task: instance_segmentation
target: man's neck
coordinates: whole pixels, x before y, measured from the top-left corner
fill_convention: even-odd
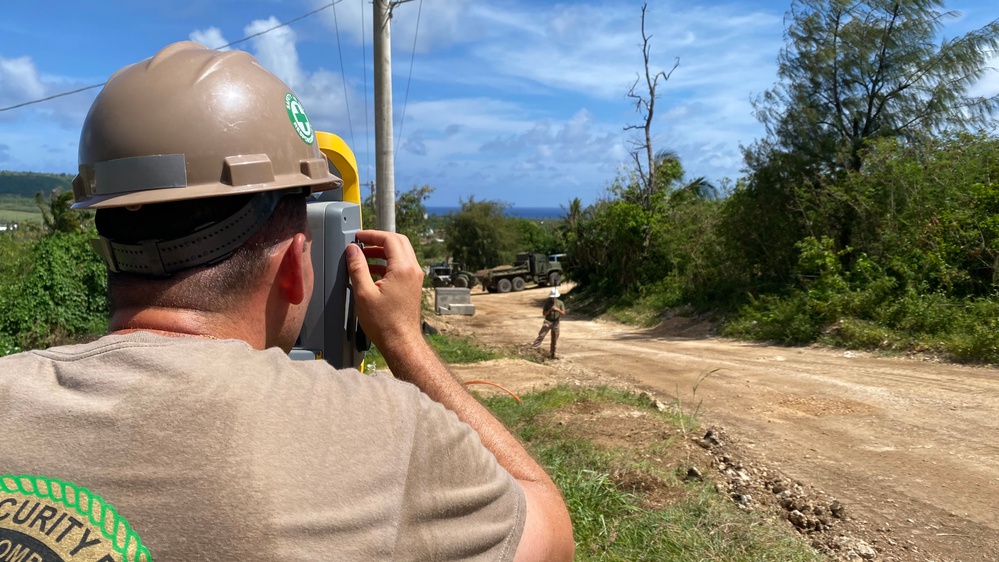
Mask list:
[[[172,337],[195,337],[211,339],[238,339],[246,342],[256,349],[264,349],[266,345],[264,335],[252,333],[252,322],[234,322],[230,319],[214,313],[206,313],[202,311],[158,308],[152,307],[132,310],[117,310],[109,322],[109,333],[121,334],[144,331]]]

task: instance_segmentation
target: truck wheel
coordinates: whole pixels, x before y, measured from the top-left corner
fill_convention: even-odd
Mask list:
[[[511,291],[512,285],[511,281],[508,279],[501,279],[497,281],[497,290],[501,293],[507,293]]]
[[[548,277],[548,281],[550,286],[556,287],[560,284],[561,278],[559,272],[551,272]]]
[[[469,281],[467,277],[462,275],[455,278],[453,285],[458,288],[467,288],[469,285]]]
[[[522,291],[525,287],[525,282],[523,278],[517,277],[512,279],[512,291]]]

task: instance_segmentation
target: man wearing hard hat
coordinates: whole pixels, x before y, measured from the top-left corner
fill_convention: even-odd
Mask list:
[[[559,327],[560,319],[566,312],[564,303],[557,298],[561,295],[557,288],[553,287],[543,307],[544,323],[531,347],[537,348],[541,345],[546,335],[551,331],[550,346],[550,355],[552,359],[556,359],[556,346],[560,331]]]
[[[0,359],[0,405],[4,418],[4,436],[0,443],[0,537],[9,559],[120,561],[571,560],[574,547],[568,512],[554,483],[508,431],[461,386],[428,346],[420,332],[422,271],[406,236],[361,230],[345,255],[361,326],[386,359],[393,375],[364,375],[353,369],[337,371],[322,361],[292,361],[287,355],[300,331],[314,283],[305,201],[309,193],[337,188],[341,183],[316,145],[315,132],[300,101],[289,88],[243,51],[218,52],[184,41],[113,75],[95,100],[81,132],[74,209],[96,209],[97,249],[109,266],[110,333],[94,342],[22,353]]]

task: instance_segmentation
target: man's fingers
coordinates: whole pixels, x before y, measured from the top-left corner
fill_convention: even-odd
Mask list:
[[[365,246],[363,249],[365,256],[370,259],[380,259],[384,260],[386,257],[386,252],[384,248],[380,246]]]
[[[357,240],[368,246],[381,247],[381,251],[386,259],[410,260],[417,261],[414,250],[408,238],[408,237],[394,233],[374,230],[363,230],[356,233]]]
[[[355,292],[360,293],[365,293],[371,290],[374,285],[365,255],[361,248],[354,244],[348,244],[345,250],[347,265],[347,269]]]

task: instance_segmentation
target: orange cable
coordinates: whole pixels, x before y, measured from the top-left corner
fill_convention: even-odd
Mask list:
[[[496,383],[490,381],[482,380],[473,380],[464,382],[465,385],[479,384],[490,385],[498,388],[506,392],[512,396],[518,403],[522,403],[521,398],[511,391],[504,387]]]

